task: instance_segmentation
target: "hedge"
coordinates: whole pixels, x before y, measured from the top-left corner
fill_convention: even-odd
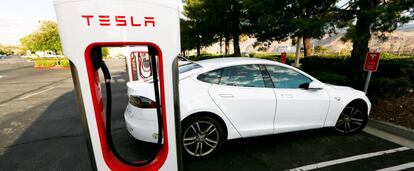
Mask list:
[[[47,59],[42,58],[38,59],[34,59],[35,65],[35,67],[69,67],[70,65],[69,60],[64,58],[60,58],[56,59],[57,58]]]

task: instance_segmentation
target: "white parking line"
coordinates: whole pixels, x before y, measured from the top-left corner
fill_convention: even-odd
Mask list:
[[[33,96],[36,95],[43,93],[52,89],[56,87],[51,87],[49,88],[48,88],[44,90],[30,94],[22,97],[17,100],[22,100]]]
[[[398,171],[410,168],[413,168],[414,166],[414,162],[410,162],[410,163],[403,164],[395,166],[382,169],[376,171]]]
[[[349,157],[339,159],[323,162],[307,165],[296,168],[290,169],[290,171],[303,171],[316,169],[334,165],[344,163],[368,158],[382,155],[387,154],[408,150],[411,148],[405,147],[401,147],[399,148],[391,149],[389,150],[381,151],[370,153],[363,154]]]

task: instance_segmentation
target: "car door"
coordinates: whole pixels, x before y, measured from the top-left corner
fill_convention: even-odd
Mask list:
[[[303,84],[312,82],[312,79],[291,68],[275,65],[266,65],[266,68],[271,78],[274,85],[274,92],[276,95],[277,103],[275,119],[274,121],[275,133],[289,132],[293,131],[323,127],[324,123],[329,107],[329,96],[326,90],[322,89],[310,89],[298,88]]]
[[[219,84],[215,84],[209,89],[209,93],[213,100],[228,118],[243,137],[271,134],[273,133],[273,125],[276,103],[276,98],[272,88],[266,88],[266,84],[263,78],[262,71],[259,65],[238,65],[240,66],[235,66],[224,68]],[[264,72],[264,66],[262,66]]]

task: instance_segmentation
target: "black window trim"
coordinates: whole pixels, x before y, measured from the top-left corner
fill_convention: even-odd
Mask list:
[[[260,68],[263,79],[265,84],[265,88],[275,88],[275,86],[271,78],[270,74],[267,69],[265,64],[259,64],[259,68]]]

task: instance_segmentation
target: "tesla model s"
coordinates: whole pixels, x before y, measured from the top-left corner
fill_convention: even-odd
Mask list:
[[[327,127],[331,127],[341,134],[353,134],[359,132],[366,126],[371,104],[364,92],[348,87],[325,84],[304,72],[291,66],[269,60],[249,58],[219,58],[193,62],[189,62],[179,66],[179,91],[183,150],[187,156],[198,158],[209,156],[216,152],[226,140],[312,129]],[[156,110],[154,105],[155,97],[153,82],[128,82],[128,90],[129,102],[124,115],[128,131],[136,139],[148,142],[157,142],[158,136],[158,126]]]

